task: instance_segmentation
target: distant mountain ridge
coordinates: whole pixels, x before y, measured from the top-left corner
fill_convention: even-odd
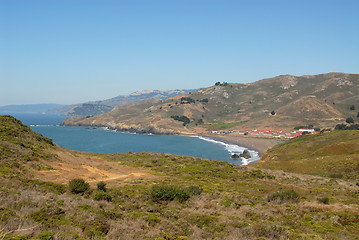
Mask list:
[[[231,83],[217,83],[213,86],[189,93],[175,96],[162,101],[143,101],[138,103],[117,108],[108,113],[90,118],[65,119],[64,124],[73,125],[101,125],[121,129],[139,129],[150,126],[155,129],[177,133],[199,133],[213,129],[213,125],[220,129],[227,129],[231,130],[251,128],[274,129],[292,129],[297,126],[310,124],[322,128],[326,127],[333,128],[336,124],[345,122],[346,117],[357,119],[357,111],[350,110],[354,105],[354,109],[359,109],[359,74],[337,73],[328,73],[324,74],[299,76],[283,75],[257,81],[249,84]]]
[[[22,105],[12,105],[0,106],[0,114],[15,113],[33,113],[37,114],[39,113],[43,113],[49,110],[55,108],[63,106],[59,104],[24,104]]]
[[[47,113],[74,116],[82,116],[97,115],[108,112],[115,108],[115,107],[119,107],[127,104],[136,103],[143,100],[147,99],[152,98],[159,100],[164,100],[171,97],[175,96],[179,94],[185,94],[193,91],[197,91],[199,89],[178,89],[174,90],[169,90],[165,91],[157,90],[147,90],[137,91],[129,95],[122,95],[112,98],[100,101],[92,101],[85,103],[69,105],[63,106],[56,108],[48,110]]]
[[[157,100],[164,100],[168,98],[173,97],[180,94],[184,94],[196,91],[200,89],[177,89],[175,90],[168,90],[164,91],[158,90],[145,90],[137,91],[129,95],[122,96],[118,96],[107,100],[90,102],[91,103],[96,104],[100,104],[114,107],[119,106],[121,106],[130,103],[135,103],[146,99],[153,98]]]

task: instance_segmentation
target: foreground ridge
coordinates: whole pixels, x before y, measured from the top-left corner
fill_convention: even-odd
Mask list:
[[[168,154],[140,153],[93,154],[68,150],[55,145],[52,140],[35,133],[28,127],[11,116],[0,116],[0,231],[0,237],[6,239],[213,239],[357,239],[359,235],[359,187],[355,180],[349,180],[291,173],[281,171],[237,166],[224,162]]]

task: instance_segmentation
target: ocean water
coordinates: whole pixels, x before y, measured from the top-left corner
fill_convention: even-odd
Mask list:
[[[65,127],[59,125],[66,116],[50,115],[26,114],[13,114],[13,116],[19,119],[25,124],[29,125],[34,131],[52,139],[56,144],[70,149],[96,153],[135,152],[149,152],[166,153],[191,156],[213,160],[217,160],[226,161],[234,164],[245,165],[252,162],[258,161],[259,157],[257,152],[249,150],[252,157],[251,159],[231,159],[233,153],[242,153],[246,148],[232,144],[229,144],[211,139],[199,136],[163,135],[157,135],[137,134],[122,132],[118,132],[104,128],[82,127]]]

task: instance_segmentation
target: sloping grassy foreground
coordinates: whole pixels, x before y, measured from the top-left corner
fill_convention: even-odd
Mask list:
[[[57,156],[51,155],[53,149],[59,149],[47,139],[34,133],[15,119],[7,116],[0,118],[0,182],[0,239],[359,239],[359,187],[347,181],[244,167],[231,165],[225,162],[204,160],[196,158],[164,154],[144,153],[102,154],[88,154],[89,157],[99,157],[110,162],[142,169],[158,177],[142,179],[137,178],[96,183],[89,186],[85,183],[77,180],[68,185],[48,182],[44,179],[33,179],[33,173],[43,170],[37,166],[46,166],[46,162],[57,161]]]
[[[275,169],[280,169],[285,171],[331,177],[338,178],[359,180],[359,131],[355,130],[345,130],[339,131],[328,132],[321,134],[301,136],[284,143],[276,146],[268,150],[257,165],[264,168]]]

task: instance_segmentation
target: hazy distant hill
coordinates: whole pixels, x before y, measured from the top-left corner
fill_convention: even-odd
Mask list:
[[[49,110],[48,113],[68,115],[71,116],[83,116],[96,115],[104,113],[111,111],[114,107],[122,106],[129,103],[136,103],[143,100],[147,99],[152,98],[159,100],[164,100],[171,97],[175,96],[179,94],[185,94],[189,92],[197,91],[198,89],[178,89],[174,90],[163,91],[157,90],[148,90],[138,91],[133,93],[129,95],[118,96],[110,99],[99,101],[93,101],[86,103],[70,105],[63,106]]]
[[[292,129],[296,126],[312,124],[316,127],[329,127],[333,128],[336,124],[344,122],[346,118],[350,116],[356,119],[359,106],[359,74],[328,73],[327,74],[299,76],[284,75],[258,81],[250,84],[228,83],[217,83],[213,86],[183,95],[178,95],[163,101],[145,101],[115,109],[109,113],[86,119],[67,119],[64,124],[104,125],[122,129],[149,126],[162,130],[178,132],[195,132],[211,129],[215,126],[222,129],[259,128]]]
[[[56,108],[61,106],[63,105],[57,104],[28,104],[26,105],[12,105],[0,106],[0,114],[15,113],[42,113],[50,109]]]

